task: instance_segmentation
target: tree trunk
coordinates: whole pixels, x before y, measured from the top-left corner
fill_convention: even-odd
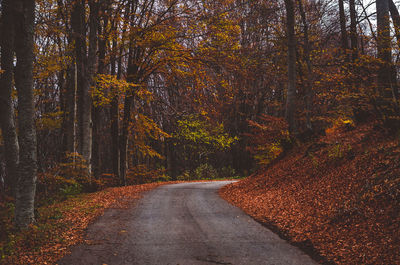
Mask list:
[[[113,97],[111,104],[111,126],[112,148],[112,164],[113,172],[114,176],[118,179],[120,179],[120,164],[119,143],[119,116],[118,103],[118,99],[117,97]]]
[[[397,44],[399,48],[400,46],[400,16],[398,10],[396,6],[393,2],[392,0],[389,0],[389,8],[393,23],[396,34]],[[391,80],[393,80],[392,84],[393,82],[392,88],[395,99],[398,100],[399,98],[398,86],[397,81],[396,66],[392,64],[392,75]],[[396,105],[398,104],[397,102]]]
[[[112,148],[113,172],[115,177],[117,178],[121,185],[125,185],[126,183],[125,171],[126,167],[126,144],[124,148],[121,142],[124,138],[122,134],[120,136],[119,111],[119,92],[114,94],[111,104],[111,126]],[[117,53],[117,36],[116,34],[113,40],[113,49],[111,57],[111,74],[114,75],[116,71],[115,67],[117,63],[117,79],[120,80],[122,76],[122,57],[124,52],[125,34],[127,28],[127,24],[125,23],[122,28],[121,34],[122,38],[119,50],[119,57],[116,62],[115,54]],[[130,3],[125,11],[125,17],[130,17]],[[112,24],[113,31],[117,30],[116,24]],[[129,60],[131,57],[131,50],[129,50]],[[122,166],[122,158],[125,164]],[[124,154],[123,158],[120,157]],[[124,170],[123,174],[121,170]],[[121,149],[125,148],[125,150]]]
[[[85,104],[87,104],[87,99],[85,99],[84,87],[86,87],[85,80],[86,72],[85,74],[87,61],[86,54],[86,45],[85,38],[86,40],[85,23],[85,7],[84,5],[85,1],[81,1],[77,0],[74,4],[73,10],[71,16],[71,21],[73,32],[75,39],[75,54],[76,78],[75,82],[77,91],[77,107],[76,111],[77,117],[77,152],[86,160],[88,168],[90,162],[89,158],[83,154],[84,146],[85,132],[87,132],[83,130],[83,118],[87,112],[87,108],[85,108]],[[90,168],[88,171],[90,172]]]
[[[92,160],[93,174],[95,177],[99,177],[103,169],[101,165],[105,166],[108,161],[104,160],[102,164],[102,157],[108,156],[101,153],[103,148],[103,143],[100,138],[101,136],[101,129],[103,125],[104,109],[99,106],[93,105],[92,111],[93,117],[93,125],[92,148]],[[97,23],[98,27],[98,35],[101,36],[98,40],[98,61],[97,74],[105,74],[105,67],[106,45],[106,37],[104,34],[108,22],[106,18],[103,17],[103,25],[100,24],[99,19]],[[102,12],[99,13],[104,14],[104,8],[102,5]]]
[[[389,4],[388,0],[376,0],[377,22],[377,38],[378,58],[382,60],[382,63],[378,72],[378,88],[380,95],[384,98],[388,99],[392,98],[391,79],[391,65],[392,61],[391,50],[390,25],[389,14]]]
[[[14,42],[14,23],[13,19],[14,15],[12,14],[14,1],[12,0],[4,0],[2,5],[2,36],[7,36],[7,38],[1,38],[1,68],[4,72],[0,75],[0,122],[4,143],[5,158],[6,170],[6,175],[5,182],[6,186],[11,188],[12,194],[15,194],[18,175],[17,171],[19,158],[18,155],[19,148],[15,125],[14,109],[12,104],[13,70],[13,66],[14,54],[13,50]]]
[[[125,187],[126,183],[126,179],[127,161],[128,139],[128,135],[129,125],[131,120],[130,115],[131,117],[131,107],[133,99],[133,98],[130,91],[127,91],[127,94],[125,99],[124,108],[124,114],[122,128],[120,143],[120,185]]]
[[[305,90],[306,115],[306,124],[307,130],[311,131],[312,129],[311,118],[311,112],[313,95],[312,90],[312,84],[311,80],[312,76],[313,69],[312,71],[312,66],[310,58],[310,47],[308,29],[308,25],[306,17],[306,14],[303,7],[302,0],[298,0],[298,4],[303,25],[304,37],[304,60],[306,61],[307,69],[306,81]]]
[[[98,9],[98,4],[93,0],[89,1],[90,12],[89,17],[89,44],[88,55],[86,56],[86,50],[85,14],[85,0],[80,1],[76,1],[71,16],[71,23],[75,38],[75,42],[76,64],[78,77],[77,80],[78,92],[77,90],[78,98],[77,110],[78,118],[78,151],[86,161],[86,164],[89,177],[91,173],[92,143],[92,119],[91,115],[92,103],[90,89],[95,71],[97,45]]]
[[[352,53],[352,61],[354,62],[358,57],[358,43],[357,28],[356,30],[357,24],[357,14],[355,8],[355,0],[349,0],[350,14],[350,38]]]
[[[342,49],[345,55],[345,58],[346,62],[348,58],[347,54],[348,46],[348,39],[346,25],[346,17],[345,13],[343,0],[339,0],[339,15],[341,31],[341,39]]]
[[[63,139],[63,143],[62,150],[65,155],[76,152],[77,145],[76,128],[76,120],[77,112],[76,114],[77,104],[77,77],[78,79],[77,70],[77,66],[75,62],[71,62],[68,66],[66,70],[66,82],[64,92],[64,106],[62,110],[64,113],[62,127]],[[76,37],[73,35],[75,34],[74,29],[69,26],[76,19],[71,13],[71,22],[70,24],[66,16],[63,12],[66,8],[62,0],[57,0],[58,10],[59,15],[64,23],[65,30],[68,34],[67,35],[67,40],[68,44],[74,44]],[[75,50],[70,50],[66,53],[70,58],[74,58],[74,53],[76,54]]]
[[[81,104],[82,118],[80,127],[82,138],[81,147],[81,151],[84,159],[86,160],[89,174],[91,174],[92,160],[92,107],[91,88],[95,71],[96,62],[97,42],[98,18],[98,3],[95,2],[95,0],[90,0],[89,3],[90,10],[89,21],[89,44],[86,68],[85,74],[82,86],[82,93],[81,91],[82,99]]]
[[[287,32],[288,58],[287,56],[288,64],[288,83],[286,99],[285,117],[289,125],[289,130],[292,135],[295,135],[297,132],[295,116],[296,92],[296,47],[295,32],[294,28],[295,24],[295,18],[294,5],[292,0],[285,0],[285,4],[287,16]]]
[[[64,135],[63,144],[63,151],[66,153],[72,153],[76,151],[76,114],[77,116],[76,109],[76,103],[77,81],[76,66],[77,65],[73,64],[68,67],[67,71],[66,86],[64,94],[65,96],[65,101],[63,125],[63,131]]]
[[[82,131],[83,126],[82,126],[84,101],[83,89],[85,77],[86,63],[86,45],[85,38],[86,40],[85,21],[85,10],[84,1],[77,0],[74,3],[73,9],[71,13],[71,26],[73,33],[74,38],[75,62],[75,81],[77,101],[76,104],[76,116],[77,128],[76,132],[77,142],[77,152],[83,156],[83,141],[84,135]]]
[[[119,93],[116,91],[114,91],[114,95],[111,102],[110,114],[111,126],[111,134],[112,146],[111,150],[112,156],[112,165],[114,177],[120,181],[120,164],[119,141]],[[117,43],[117,39],[113,39],[113,50],[111,53],[110,64],[111,62],[111,75],[116,75],[116,60],[115,55]],[[118,73],[117,78],[119,79],[121,76],[121,69],[122,65],[121,58],[121,54],[118,63]]]
[[[400,15],[396,6],[393,1],[394,0],[388,0],[389,2],[389,9],[392,19],[394,26],[394,27],[396,34],[397,43],[400,48]]]
[[[16,5],[17,12],[15,16],[15,48],[17,60],[15,72],[15,82],[18,93],[18,116],[19,138],[20,149],[19,158],[19,176],[16,200],[15,214],[16,226],[20,228],[25,228],[34,221],[34,202],[36,183],[37,160],[36,153],[36,134],[34,120],[33,78],[34,42],[34,20],[35,0],[14,0]]]

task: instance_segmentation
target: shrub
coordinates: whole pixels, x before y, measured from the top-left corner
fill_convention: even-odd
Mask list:
[[[214,179],[218,178],[218,174],[217,170],[212,167],[211,165],[206,163],[207,164],[202,164],[194,170],[193,174],[193,178],[196,179]]]
[[[340,132],[341,131],[347,130],[351,130],[355,128],[354,126],[354,122],[352,119],[346,118],[338,118],[334,120],[333,119],[331,127],[330,127],[325,130],[326,135],[334,135]]]
[[[289,142],[290,142],[287,122],[281,118],[266,115],[262,115],[259,117],[259,121],[250,121],[248,122],[251,129],[251,133],[246,135],[248,138],[248,144],[247,148],[253,156],[259,165],[267,165],[279,156],[284,150],[284,145]]]
[[[180,175],[177,178],[178,182],[179,181],[191,180],[191,175],[190,171],[187,170],[185,171]]]
[[[235,170],[235,169],[230,166],[226,167],[224,167],[219,170],[219,177],[222,178],[238,178],[241,176],[238,176]]]
[[[78,154],[74,153],[70,153],[66,155],[66,161],[45,172],[38,173],[37,186],[38,191],[39,201],[45,200],[49,202],[53,200],[65,199],[69,196],[78,194],[84,191],[90,191],[93,187],[93,181],[88,173],[88,172],[85,160]]]
[[[163,167],[156,169],[149,169],[145,164],[141,164],[131,168],[128,170],[126,178],[127,178],[127,183],[130,185],[135,184],[150,183],[156,181],[160,181],[169,180],[169,177],[165,175],[165,168]]]

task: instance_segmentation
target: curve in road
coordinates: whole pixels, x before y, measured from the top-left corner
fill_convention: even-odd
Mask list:
[[[89,228],[88,235],[93,244],[77,246],[73,249],[72,254],[62,259],[58,264],[169,264],[173,265],[218,264],[269,265],[298,264],[305,265],[317,263],[304,253],[255,221],[237,208],[231,205],[219,197],[217,192],[219,188],[231,182],[213,182],[184,183],[162,186],[146,194],[131,211],[115,210],[110,210]]]

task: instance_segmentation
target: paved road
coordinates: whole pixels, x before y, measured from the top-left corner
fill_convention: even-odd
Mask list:
[[[218,188],[230,182],[205,182],[201,183],[187,183],[162,186],[146,194],[139,202],[135,208],[129,211],[115,210],[107,211],[105,215],[89,228],[88,234],[94,244],[75,247],[71,255],[61,260],[59,264],[153,264],[189,265],[202,264],[236,264],[251,265],[272,264],[276,265],[285,264],[316,264],[313,260],[246,215],[239,209],[229,204],[219,197],[217,193]]]

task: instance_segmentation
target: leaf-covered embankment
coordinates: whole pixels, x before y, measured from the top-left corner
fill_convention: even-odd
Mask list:
[[[0,264],[53,264],[68,252],[68,248],[76,244],[84,241],[85,230],[89,224],[95,220],[98,216],[102,215],[105,209],[110,208],[127,208],[134,201],[140,197],[142,193],[165,183],[152,183],[125,187],[111,188],[98,192],[86,194],[82,194],[64,201],[47,206],[40,207],[37,211],[37,219],[35,224],[31,225],[27,231],[9,234],[7,241],[0,242],[0,246],[3,253],[0,260]]]
[[[399,140],[382,133],[371,123],[352,130],[343,129],[333,132],[328,132],[316,142],[293,149],[286,157],[242,181],[224,187],[219,193],[222,197],[240,208],[260,222],[278,230],[280,234],[295,244],[311,247],[321,258],[321,263],[346,264],[400,264],[400,147]]]

